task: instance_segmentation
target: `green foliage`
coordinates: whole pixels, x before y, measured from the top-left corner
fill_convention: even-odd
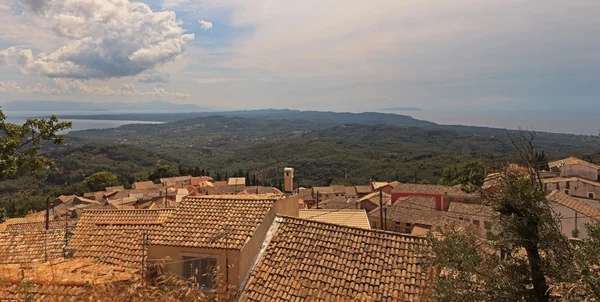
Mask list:
[[[158,182],[160,178],[165,178],[179,176],[180,174],[178,169],[174,167],[167,165],[160,165],[155,168],[155,169],[149,176],[148,178],[154,182]]]
[[[63,143],[63,136],[56,133],[71,127],[71,122],[59,122],[57,117],[53,116],[48,119],[38,119],[30,118],[22,125],[18,125],[6,122],[6,115],[0,110],[0,152],[0,179],[3,178],[16,175],[27,175],[40,176],[43,169],[49,167],[52,163],[51,159],[41,155],[41,148],[40,144],[44,141],[51,141],[57,145]]]
[[[482,186],[489,170],[488,166],[480,160],[470,160],[466,162],[453,165],[445,169],[438,183],[442,185],[450,186],[459,185],[459,184],[463,186],[463,190],[467,192],[473,192]]]
[[[8,212],[4,207],[0,207],[0,223],[2,223],[8,219],[9,218],[8,213]]]
[[[107,187],[115,186],[120,185],[117,176],[112,173],[108,172],[98,172],[86,178],[83,182],[92,191],[103,191]]]

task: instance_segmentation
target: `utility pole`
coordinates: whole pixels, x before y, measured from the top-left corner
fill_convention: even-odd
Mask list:
[[[45,259],[44,262],[47,262],[48,260],[47,249],[47,239],[49,227],[49,222],[50,202],[50,198],[48,195],[46,203],[45,223],[45,227],[44,246],[44,255]]]
[[[388,222],[387,221],[387,208],[388,207],[384,208],[384,221]],[[387,230],[387,225],[385,225],[384,228],[384,230]]]
[[[384,220],[383,207],[382,188],[379,188],[379,192],[380,206],[380,217],[381,229],[384,229]]]
[[[319,209],[319,193],[317,190],[316,197],[316,209]]]

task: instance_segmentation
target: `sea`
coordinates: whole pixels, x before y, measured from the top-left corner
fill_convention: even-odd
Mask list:
[[[139,121],[117,120],[97,120],[85,119],[75,119],[63,120],[72,122],[72,128],[61,133],[67,133],[71,131],[87,130],[92,129],[104,129],[115,128],[123,125],[132,124],[161,124],[164,122],[154,121]],[[7,111],[3,113],[7,116],[7,122],[17,124],[24,124],[27,118],[38,117],[46,117],[53,114],[58,116],[63,115],[86,115],[99,114],[99,111],[70,111],[58,112],[38,111]],[[106,114],[117,113],[133,113],[131,112],[101,112]]]

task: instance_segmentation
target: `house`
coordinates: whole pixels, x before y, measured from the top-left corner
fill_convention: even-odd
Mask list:
[[[409,234],[413,233],[414,226],[430,230],[432,230],[436,227],[444,227],[458,225],[468,227],[468,225],[452,218],[444,212],[436,210],[437,204],[435,197],[409,196],[397,200],[397,202],[389,206],[385,206],[382,210],[376,208],[368,214],[371,225],[374,228],[389,230],[401,233]],[[383,211],[383,219],[380,218]],[[478,230],[476,234],[482,234]],[[384,224],[382,228],[382,220]],[[471,230],[475,230],[474,226]]]
[[[496,212],[489,206],[478,204],[470,204],[458,202],[451,202],[447,212],[448,216],[452,217],[456,219],[470,223],[481,229],[482,233],[492,230],[493,224],[497,217]]]
[[[372,191],[377,191],[381,190],[386,193],[388,194],[392,194],[391,193],[394,188],[393,184],[386,182],[371,182],[370,184]]]
[[[360,209],[365,209],[368,213],[380,206],[380,203],[384,205],[391,205],[391,195],[384,192],[377,191],[369,194],[363,197],[358,200]]]
[[[462,202],[472,200],[478,197],[474,194],[469,194],[456,187],[427,184],[398,184],[392,191],[391,195],[392,197],[392,203],[394,203],[401,197],[415,196],[432,197],[436,198],[436,209],[446,211],[451,203],[455,201]]]
[[[361,198],[373,192],[373,191],[370,185],[366,185],[362,186],[355,186],[355,188],[358,198]]]
[[[362,228],[371,229],[368,217],[366,211],[362,209],[301,209],[299,212],[299,218],[323,222],[348,226]]]
[[[125,190],[124,186],[114,186],[112,187],[106,187],[105,190],[107,193],[110,192],[116,192],[123,191]]]
[[[344,192],[345,190],[344,196],[348,198],[355,199],[359,198],[358,197],[358,193],[357,195],[356,188],[353,186],[349,186],[351,187],[344,187]]]
[[[186,176],[180,176],[165,178],[160,178],[160,182],[163,186],[167,187],[171,187],[175,185],[190,185],[192,177],[193,176],[190,175]]]
[[[334,196],[328,198],[324,200],[320,200],[315,206],[315,208],[322,209],[359,209],[359,205],[358,201],[353,199],[347,198],[343,196]]]
[[[158,230],[162,225],[175,211],[174,209],[146,210],[131,209],[127,210],[90,210],[86,209],[79,219],[73,235],[68,244],[68,249],[72,251],[75,258],[92,258],[104,263],[129,268],[141,269],[145,253],[143,248],[145,236],[149,237],[151,232]]]
[[[278,189],[274,187],[256,186],[247,186],[246,188],[237,194],[270,194],[283,195],[283,192],[282,192]]]
[[[345,191],[345,186],[341,185],[335,185],[331,187],[335,196],[345,196],[346,190]]]
[[[548,178],[542,180],[546,187],[548,191],[558,190],[564,193],[564,194],[583,198],[596,199],[600,198],[600,183],[583,178],[579,177],[557,177],[553,178]]]
[[[156,187],[155,184],[151,181],[146,181],[142,182],[134,182],[132,186],[133,189],[138,190],[143,190],[152,188]]]
[[[560,177],[579,177],[585,179],[594,181],[598,181],[598,172],[600,169],[600,167],[596,165],[574,157],[569,157],[561,160],[555,161],[549,163],[550,171],[556,174]]]
[[[297,194],[302,201],[303,199],[303,203],[306,208],[311,208],[315,206],[316,204],[316,200],[313,194],[313,189],[311,188],[298,188],[297,190]]]
[[[586,226],[584,225],[600,220],[600,209],[599,209],[588,204],[585,199],[576,198],[565,194],[563,192],[555,190],[546,196],[547,200],[551,202],[555,211],[560,214],[561,230],[568,237],[588,238]]]
[[[209,196],[188,197],[181,202],[175,211],[156,232],[150,232],[148,246],[148,259],[162,259],[154,261],[157,266],[166,261],[161,268],[163,272],[179,275],[185,278],[196,277],[197,282],[205,288],[212,287],[215,280],[212,271],[216,270],[218,276],[228,284],[239,287],[249,271],[273,221],[277,214],[298,216],[298,196],[286,197],[279,195],[229,195]]]
[[[334,193],[333,187],[329,186],[330,187],[313,187],[313,190],[315,198],[319,198],[319,201],[321,201],[327,198],[329,198],[335,196],[335,191]]]
[[[426,256],[420,253],[427,243],[425,239],[396,233],[377,230],[371,230],[290,217],[277,217],[270,227],[269,234],[265,241],[266,248],[261,250],[255,267],[246,282],[240,298],[242,302],[264,301],[419,301],[428,285],[427,273],[423,266]]]

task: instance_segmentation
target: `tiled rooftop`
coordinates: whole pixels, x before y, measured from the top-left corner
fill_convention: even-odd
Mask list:
[[[579,177],[555,177],[553,178],[549,178],[543,179],[543,183],[554,183],[569,182],[573,182],[580,181],[587,184],[594,186],[600,186],[600,183]]]
[[[594,207],[587,204],[581,200],[570,196],[563,193],[557,190],[550,192],[546,197],[549,200],[567,207],[572,209],[587,216],[596,220],[600,220],[600,210]]]
[[[551,167],[557,167],[569,165],[580,165],[588,167],[595,169],[600,170],[599,166],[580,159],[573,157],[569,157],[564,159],[556,161],[550,162],[548,163],[550,168]]]
[[[235,249],[241,249],[246,241],[254,232],[260,223],[262,223],[267,213],[271,208],[276,200],[281,199],[282,195],[208,195],[204,196],[188,197],[179,204],[175,213],[165,223],[160,232],[150,235],[150,242],[154,245],[206,248]]]
[[[79,221],[67,248],[75,250],[74,256],[78,258],[95,258],[105,263],[128,267],[140,267],[143,254],[142,250],[144,233],[156,232],[173,212],[173,208],[163,210],[85,210]]]
[[[418,193],[423,194],[442,195],[461,196],[465,196],[470,195],[463,191],[459,188],[450,186],[446,186],[429,184],[399,184],[394,187],[392,192],[397,193]]]
[[[319,204],[319,209],[348,209],[357,208],[357,201],[354,199],[348,197],[342,196],[335,196],[324,199],[320,198]]]
[[[299,210],[299,218],[330,223],[354,227],[370,229],[370,224],[365,210],[359,209],[309,209],[307,210]]]
[[[0,232],[0,263],[6,264],[10,263],[15,264],[38,262],[44,261],[47,257],[48,259],[61,257],[65,241],[64,236],[64,231],[58,230],[52,230],[47,232],[43,231],[33,232],[35,231],[14,233]]]
[[[265,252],[257,264],[246,285],[240,301],[353,301],[360,297],[377,301],[416,301],[424,290],[426,278],[422,265],[424,257],[417,251],[426,244],[424,239],[388,232],[349,227],[289,217],[277,218],[280,224]]]

